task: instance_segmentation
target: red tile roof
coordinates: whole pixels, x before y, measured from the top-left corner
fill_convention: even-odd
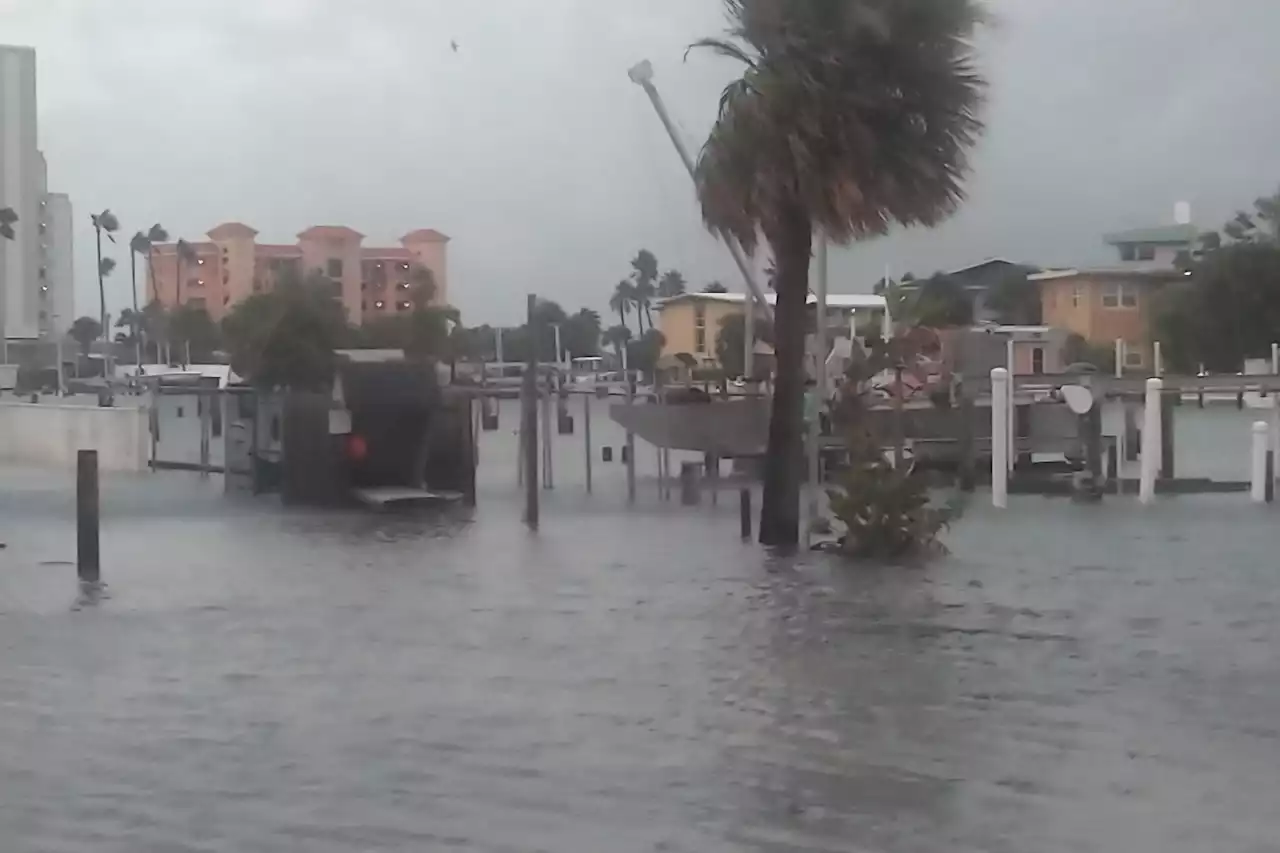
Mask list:
[[[313,226],[299,233],[299,239],[363,239],[364,235],[346,226]]]
[[[251,238],[259,234],[256,230],[240,222],[226,222],[216,226],[207,233],[208,236],[215,239],[224,238],[240,238],[247,237]]]
[[[451,238],[437,230],[428,228],[415,230],[410,232],[401,238],[401,242],[406,244],[416,242],[448,242]]]

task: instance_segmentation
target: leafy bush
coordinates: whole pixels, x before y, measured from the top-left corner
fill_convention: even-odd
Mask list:
[[[863,461],[850,467],[836,487],[828,490],[839,552],[860,559],[893,560],[915,557],[925,557],[947,553],[938,536],[958,514],[957,506],[935,507],[931,498],[928,478],[911,468],[900,474],[883,458]]]

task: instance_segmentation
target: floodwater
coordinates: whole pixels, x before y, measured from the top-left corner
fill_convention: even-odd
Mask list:
[[[500,433],[486,435],[479,509],[412,516],[282,510],[272,498],[225,498],[218,480],[182,473],[103,479],[103,554],[109,599],[76,606],[71,478],[6,469],[0,478],[0,731],[0,848],[7,853],[106,853],[430,851],[672,851],[885,851],[889,853],[1275,851],[1280,833],[1280,509],[1252,507],[1243,495],[1174,498],[1143,509],[1130,497],[1088,507],[1040,497],[1015,498],[1004,515],[985,507],[980,493],[948,538],[953,555],[922,568],[848,566],[822,555],[776,558],[738,542],[734,502],[690,508],[657,500],[652,450],[643,452],[639,506],[627,513],[621,465],[595,464],[595,495],[583,490],[581,435],[557,440],[557,476],[536,537],[521,527],[507,410]],[[1196,461],[1242,478],[1250,413],[1214,411],[1186,416],[1184,448],[1207,436]],[[616,439],[596,415],[597,443]]]

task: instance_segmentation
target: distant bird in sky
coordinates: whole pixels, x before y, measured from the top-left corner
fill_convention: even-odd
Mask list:
[[[457,53],[459,49],[459,46],[456,40],[452,40],[451,43],[452,52]]]

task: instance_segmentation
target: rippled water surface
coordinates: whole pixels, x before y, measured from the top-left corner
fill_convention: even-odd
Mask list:
[[[638,509],[627,513],[620,467],[597,465],[595,497],[583,494],[579,436],[561,440],[558,478],[537,537],[520,527],[510,435],[487,436],[480,509],[414,517],[282,510],[272,499],[226,499],[218,482],[181,474],[105,479],[103,549],[110,599],[75,608],[73,502],[67,477],[0,471],[0,722],[0,847],[5,853],[189,851],[721,851],[1243,851],[1276,851],[1280,828],[1280,511],[1250,507],[1243,496],[1175,499],[1142,509],[1130,498],[1088,508],[1040,498],[1017,499],[1003,516],[976,503],[948,538],[954,555],[922,569],[850,568],[816,555],[781,560],[736,541],[736,508],[661,504],[645,480]],[[1182,436],[1244,425],[1241,415],[1192,416]],[[1244,440],[1206,460],[1242,477]]]

